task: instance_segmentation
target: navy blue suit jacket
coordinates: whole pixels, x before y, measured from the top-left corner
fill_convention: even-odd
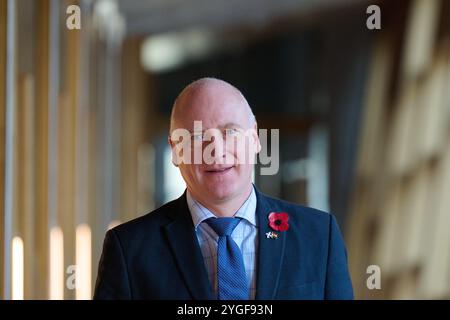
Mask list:
[[[146,215],[121,225],[107,232],[100,261],[94,296],[94,299],[215,299],[207,274],[186,199],[186,193],[179,198],[168,203]],[[353,299],[353,292],[347,264],[347,255],[343,240],[334,216],[324,212],[268,197],[256,190],[259,251],[257,270],[257,284],[256,299]],[[266,232],[272,231],[268,224],[269,212],[282,212],[289,213],[289,230],[279,233],[278,239],[267,239]]]

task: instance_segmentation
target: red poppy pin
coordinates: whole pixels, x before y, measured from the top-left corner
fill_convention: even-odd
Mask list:
[[[269,225],[273,230],[283,232],[283,231],[287,231],[289,229],[289,225],[288,223],[289,217],[288,213],[284,212],[271,212],[268,217],[269,221]]]

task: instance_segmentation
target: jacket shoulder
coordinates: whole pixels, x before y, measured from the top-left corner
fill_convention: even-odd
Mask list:
[[[295,231],[302,231],[303,234],[311,239],[326,239],[329,237],[330,227],[335,219],[333,215],[324,211],[279,199],[260,194],[264,197],[264,200],[272,212],[273,211],[286,212],[289,216],[289,226]]]
[[[271,208],[279,208],[280,210],[301,218],[314,221],[329,221],[331,214],[321,210],[287,201],[265,195],[263,195],[265,199]]]
[[[160,232],[160,228],[168,224],[173,220],[169,217],[173,214],[179,213],[180,207],[180,202],[183,201],[183,197],[171,201],[148,213],[121,224],[111,229],[110,231],[116,234],[121,239],[130,239],[142,234],[148,235],[157,234]]]

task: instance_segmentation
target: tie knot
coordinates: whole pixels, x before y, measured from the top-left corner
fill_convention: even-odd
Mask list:
[[[206,222],[215,232],[219,237],[226,236],[230,236],[233,231],[240,221],[240,218],[210,218],[206,220]]]

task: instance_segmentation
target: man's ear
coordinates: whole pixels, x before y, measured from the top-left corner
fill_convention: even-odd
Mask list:
[[[168,142],[171,149],[171,153],[172,157],[171,160],[174,166],[178,167],[179,160],[180,160],[176,152],[175,144],[174,143],[171,139],[169,135],[168,138]]]
[[[260,152],[262,147],[261,146],[260,139],[259,139],[257,123],[255,121],[254,130],[254,135],[255,143],[257,144],[256,149],[256,153],[259,153]]]

